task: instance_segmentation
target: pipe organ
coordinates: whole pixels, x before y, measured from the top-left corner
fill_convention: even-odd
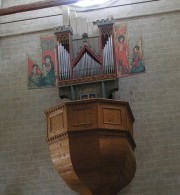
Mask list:
[[[113,20],[96,21],[99,29],[99,35],[95,37],[88,37],[87,33],[83,33],[83,39],[73,39],[73,32],[70,26],[66,27],[65,26],[56,28],[57,46],[57,58],[59,70],[59,93],[61,98],[65,97],[70,99],[70,101],[58,105],[45,111],[47,122],[47,141],[49,145],[50,152],[53,163],[57,171],[68,185],[71,188],[81,195],[116,195],[118,191],[130,183],[134,176],[136,168],[136,161],[134,153],[134,149],[136,145],[133,138],[133,128],[134,118],[128,102],[107,99],[111,96],[113,91],[117,89],[117,68],[115,64],[115,50]]]
[[[80,99],[81,96],[84,92],[82,85],[86,85],[87,89],[87,93],[95,93],[97,90],[97,88],[101,88],[101,93],[96,93],[98,97],[108,98],[112,93],[112,91],[117,89],[117,79],[114,52],[115,48],[114,39],[114,33],[113,26],[114,22],[113,19],[109,20],[97,21],[97,25],[99,29],[99,37],[88,37],[87,33],[83,33],[83,38],[78,40],[73,40],[73,31],[70,26],[66,27],[64,26],[56,28],[55,34],[57,38],[57,52],[59,72],[59,88],[60,97],[66,97],[72,100]],[[90,88],[89,85],[92,82],[97,84],[95,86]],[[77,44],[75,46],[72,44]]]

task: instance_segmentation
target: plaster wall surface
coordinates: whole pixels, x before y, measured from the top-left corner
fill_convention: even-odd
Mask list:
[[[126,187],[120,191],[118,195],[179,195],[180,187],[180,88],[179,80],[180,78],[180,13],[176,10],[180,9],[179,0],[161,0],[156,3],[136,5],[123,8],[117,8],[79,14],[82,17],[86,17],[90,21],[94,21],[98,19],[106,18],[110,15],[114,15],[115,19],[127,16],[135,16],[130,19],[125,20],[128,24],[129,43],[131,47],[135,44],[139,36],[142,34],[144,50],[144,57],[146,69],[146,73],[129,77],[119,79],[119,91],[114,94],[115,99],[119,99],[129,101],[131,107],[136,120],[134,126],[134,136],[137,146],[135,150],[135,154],[137,159],[137,169],[134,180]],[[39,20],[25,21],[26,25],[20,22],[0,25],[0,31],[1,35],[0,42],[0,195],[70,195],[77,194],[69,189],[69,188],[54,170],[47,145],[45,141],[46,135],[46,122],[43,110],[55,105],[61,101],[58,96],[58,88],[51,88],[32,90],[28,90],[27,85],[27,73],[26,54],[30,55],[40,63],[41,59],[40,36],[53,34],[53,30],[48,30],[47,25],[51,28],[62,24],[62,19],[60,15],[56,18],[52,18],[44,21]],[[25,17],[31,17],[37,14],[41,15],[45,14],[43,10],[37,12],[11,16],[1,17],[1,22],[14,20]],[[135,17],[140,13],[153,13],[162,12],[170,9],[172,13],[157,14],[146,17]],[[54,8],[58,12],[62,11],[58,8]],[[46,10],[48,14],[52,14]]]
[[[30,3],[34,3],[39,1],[41,0],[17,0],[19,1],[15,0],[1,0],[2,2],[3,9],[4,8],[14,6],[26,4]]]

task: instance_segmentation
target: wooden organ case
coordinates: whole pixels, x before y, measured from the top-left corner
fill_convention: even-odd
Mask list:
[[[113,91],[118,89],[117,82],[117,75],[115,63],[115,51],[113,20],[96,21],[99,29],[99,37],[89,38],[87,33],[83,33],[83,39],[74,42],[72,39],[73,32],[70,26],[57,28],[55,34],[57,38],[57,52],[59,68],[59,93],[61,98],[65,97],[71,100],[45,111],[47,121],[47,141],[49,145],[51,157],[55,168],[69,186],[81,195],[116,195],[120,189],[127,185],[133,179],[136,168],[136,162],[134,154],[135,143],[133,137],[133,126],[134,118],[128,102],[120,101],[109,99]],[[94,41],[95,48],[91,45],[91,41]],[[77,47],[78,44],[82,44],[78,50]]]
[[[59,89],[60,97],[65,97],[72,100],[76,100],[86,98],[88,97],[107,98],[112,95],[112,92],[118,89],[117,82],[116,69],[114,61],[114,57],[113,24],[114,24],[113,20],[104,20],[102,21],[98,21],[99,33],[99,37],[92,37],[88,38],[88,34],[86,33],[82,34],[83,38],[77,41],[73,41],[72,38],[73,33],[71,27],[67,27],[63,26],[57,28],[55,33],[57,38],[57,52],[59,68]],[[78,45],[79,47],[75,46]]]

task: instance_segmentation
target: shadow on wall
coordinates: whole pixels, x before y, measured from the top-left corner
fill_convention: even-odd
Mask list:
[[[5,195],[22,195],[22,193],[21,186],[20,188],[17,184],[13,184],[8,186],[7,186],[5,191]]]

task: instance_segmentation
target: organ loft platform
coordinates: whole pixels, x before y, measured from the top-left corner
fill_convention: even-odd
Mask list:
[[[61,104],[46,111],[46,113],[48,128],[47,141],[49,145],[51,157],[55,167],[58,172],[68,185],[74,190],[78,192],[82,195],[115,195],[119,190],[130,182],[134,176],[136,168],[136,162],[134,154],[135,143],[133,139],[133,126],[134,118],[128,103],[126,102],[104,99],[90,99],[88,100],[72,101]]]

